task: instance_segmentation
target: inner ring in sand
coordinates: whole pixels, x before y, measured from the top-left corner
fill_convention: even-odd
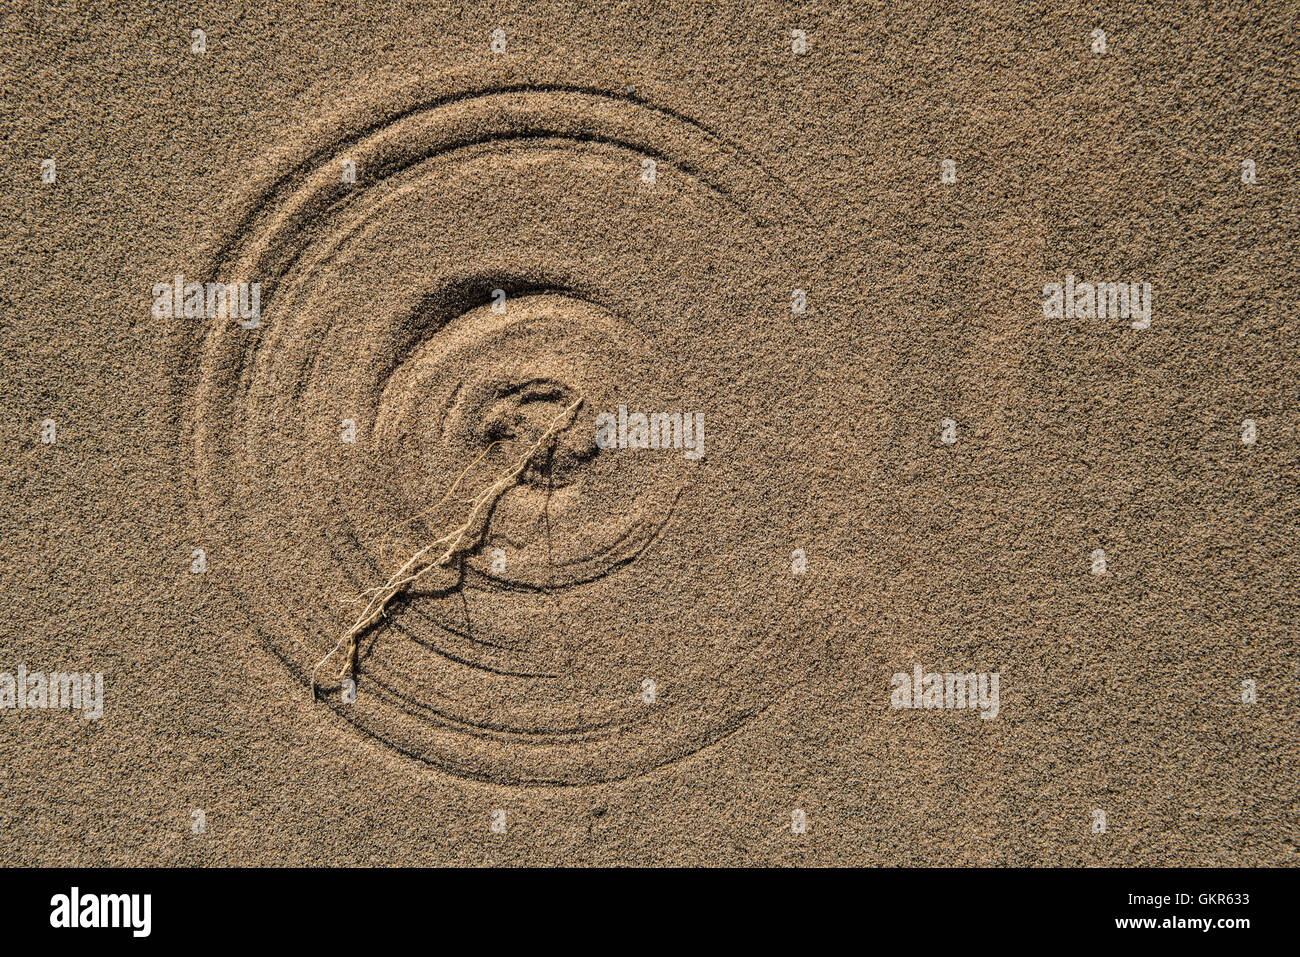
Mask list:
[[[407,111],[325,148],[253,192],[231,235],[219,241],[206,281],[259,282],[263,293],[260,329],[221,325],[206,331],[191,422],[197,498],[209,527],[238,555],[239,585],[257,615],[264,640],[302,682],[356,616],[355,596],[387,579],[406,557],[464,516],[427,513],[468,467],[460,507],[573,398],[584,402],[544,468],[538,464],[496,504],[483,536],[452,580],[430,577],[401,598],[362,643],[353,702],[331,689],[325,704],[365,733],[407,756],[464,777],[514,784],[588,784],[647,773],[731,734],[772,703],[786,679],[760,676],[772,644],[789,638],[762,596],[736,595],[736,577],[709,550],[738,555],[769,518],[782,493],[773,440],[727,455],[720,423],[741,421],[789,398],[735,391],[758,349],[783,349],[779,336],[757,344],[745,332],[758,316],[787,307],[790,270],[782,265],[788,197],[740,153],[690,120],[627,100],[577,91],[525,89],[454,98]],[[620,408],[706,412],[718,451],[701,458],[595,449],[596,415]],[[356,184],[339,182],[346,163],[357,170]],[[664,691],[647,705],[646,680]]]
[[[465,486],[472,489],[516,460],[563,410],[581,397],[587,409],[616,408],[622,397],[636,390],[656,407],[668,403],[669,382],[652,383],[648,375],[671,367],[658,362],[635,328],[594,303],[557,293],[531,293],[459,314],[406,359],[383,386],[374,431],[380,469],[391,465],[391,484],[403,490],[407,511],[424,517],[393,540],[394,561],[442,534],[458,502],[427,512],[446,492],[447,478],[484,456]],[[686,470],[647,458],[621,462],[598,448],[590,414],[582,414],[581,426],[561,433],[550,456],[530,467],[496,505],[482,545],[467,560],[466,570],[487,587],[494,583],[549,589],[587,582],[633,560],[664,529],[683,486]],[[621,380],[617,369],[646,369],[636,385]],[[620,482],[629,490],[619,497],[606,494]]]

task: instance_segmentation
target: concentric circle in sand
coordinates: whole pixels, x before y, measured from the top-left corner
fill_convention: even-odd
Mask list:
[[[203,513],[240,554],[240,583],[267,642],[302,681],[357,614],[347,600],[388,578],[408,556],[462,520],[466,500],[509,466],[559,412],[581,397],[577,421],[496,505],[481,541],[453,574],[423,579],[362,642],[354,703],[327,687],[324,701],[363,732],[410,756],[465,777],[508,783],[581,784],[633,776],[691,754],[735,730],[778,697],[797,670],[778,650],[800,626],[788,592],[788,517],[783,510],[782,458],[798,438],[780,435],[783,408],[798,390],[749,375],[758,353],[780,354],[781,336],[750,334],[754,324],[790,311],[788,197],[744,155],[689,120],[627,100],[570,90],[525,89],[454,98],[413,110],[319,149],[302,165],[253,197],[207,278],[261,283],[263,316],[257,330],[215,322],[205,339],[192,421],[198,496]],[[704,453],[598,448],[596,415],[618,409],[703,415]],[[480,456],[451,500],[439,504],[456,478]],[[345,163],[355,164],[357,182],[343,182]]]

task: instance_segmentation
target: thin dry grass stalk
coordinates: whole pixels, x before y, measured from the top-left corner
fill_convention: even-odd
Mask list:
[[[355,601],[368,600],[365,610],[325,657],[311,671],[311,693],[315,700],[317,684],[316,677],[321,667],[340,650],[344,650],[344,661],[338,676],[339,681],[355,675],[360,638],[383,617],[390,602],[434,568],[449,568],[475,546],[486,527],[486,521],[497,501],[516,484],[539,453],[548,452],[557,436],[570,425],[584,398],[580,397],[556,417],[537,442],[518,459],[515,464],[472,501],[469,514],[464,523],[449,534],[419,549],[383,584],[362,592]],[[461,473],[436,508],[452,494],[468,472],[490,452],[490,447]],[[444,545],[448,546],[436,559],[428,560],[428,556]]]

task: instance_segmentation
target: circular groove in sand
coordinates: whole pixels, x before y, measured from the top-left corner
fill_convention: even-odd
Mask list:
[[[351,610],[339,601],[383,580],[411,552],[446,529],[433,520],[406,526],[494,436],[518,439],[574,394],[586,397],[589,415],[556,452],[559,461],[504,497],[481,546],[453,586],[414,590],[364,643],[355,704],[328,702],[359,729],[403,753],[468,778],[521,784],[584,784],[643,774],[731,734],[770,702],[780,682],[755,667],[762,645],[738,633],[735,646],[689,651],[690,613],[658,584],[688,578],[697,597],[719,594],[733,583],[683,557],[716,537],[719,509],[747,507],[708,490],[727,468],[668,456],[611,455],[590,446],[591,416],[624,403],[657,411],[703,409],[721,422],[753,400],[719,396],[745,365],[745,317],[781,308],[788,275],[741,262],[757,248],[768,265],[781,257],[789,199],[764,171],[699,125],[667,112],[600,94],[562,89],[513,89],[434,102],[336,142],[253,196],[205,278],[262,284],[262,327],[254,332],[215,324],[206,333],[191,423],[199,506],[246,559],[241,580],[269,645],[300,679],[345,628]],[[639,698],[641,675],[659,678],[667,699],[651,707]],[[356,424],[358,443],[342,443],[335,432],[345,417]],[[638,183],[641,157],[657,163],[657,183]],[[340,157],[356,162],[358,184],[340,182]],[[506,312],[492,310],[492,290],[506,291]]]

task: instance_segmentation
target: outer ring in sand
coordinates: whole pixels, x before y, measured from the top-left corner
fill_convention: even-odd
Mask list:
[[[365,173],[366,189],[389,180],[430,157],[505,140],[569,141],[628,149],[674,168],[713,193],[738,216],[764,230],[788,216],[792,204],[780,186],[739,152],[690,120],[625,99],[581,91],[532,88],[458,97],[408,111],[314,156],[260,194],[242,218],[232,238],[218,249],[205,281],[257,281],[261,284],[263,310],[274,316],[278,293],[292,278],[303,251],[302,235],[315,222],[345,212],[364,190],[339,178],[340,159],[350,159]],[[368,697],[370,710],[336,702],[331,705],[357,727],[403,753],[467,778],[517,784],[583,784],[634,776],[686,756],[738,729],[765,704],[752,704],[682,726],[647,708],[632,721],[597,722],[585,730],[519,733],[458,720],[455,715],[422,711]],[[199,503],[206,503],[205,518],[215,524],[228,519],[240,484],[227,474],[229,434],[224,427],[247,382],[262,337],[231,326],[213,327],[204,344],[197,401],[191,420]],[[315,653],[268,637],[268,643],[304,683]],[[264,624],[264,635],[275,634],[275,621]]]

